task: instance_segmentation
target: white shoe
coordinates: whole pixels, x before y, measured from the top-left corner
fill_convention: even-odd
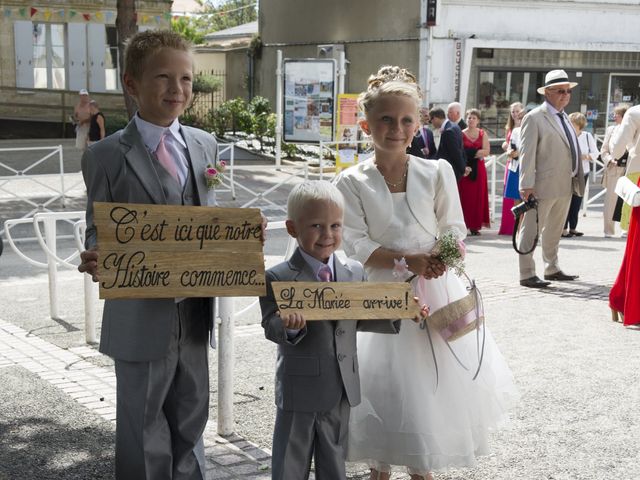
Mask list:
[[[612,238],[613,236],[614,235],[608,234],[604,234],[604,238]]]

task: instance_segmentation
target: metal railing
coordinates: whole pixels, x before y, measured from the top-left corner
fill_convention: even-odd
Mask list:
[[[5,229],[5,235],[12,250],[22,259],[33,266],[40,268],[47,269],[48,273],[49,305],[49,311],[51,319],[61,319],[58,300],[58,267],[74,270],[78,267],[73,262],[84,248],[83,243],[84,231],[83,227],[85,214],[84,210],[74,212],[40,212],[29,218],[12,219],[4,221]],[[36,238],[46,257],[46,262],[39,261],[24,253],[17,245],[11,231],[13,227],[21,224],[31,224]],[[85,336],[87,343],[93,343],[97,341],[95,329],[95,315],[92,310],[95,302],[95,287],[91,284],[89,276],[89,284],[85,281]],[[58,255],[58,242],[62,237],[58,235],[57,223],[61,221],[73,224],[74,229],[75,247],[71,254],[63,258]]]
[[[45,154],[22,169],[17,169],[4,162],[0,162],[0,192],[4,193],[7,198],[15,199],[29,206],[30,210],[20,218],[30,217],[37,212],[49,211],[49,206],[58,200],[62,201],[62,207],[66,206],[66,192],[82,182],[81,179],[69,187],[65,183],[63,152],[62,145],[53,146],[14,148],[0,148],[0,153],[5,152],[43,151]],[[59,172],[54,174],[36,174],[30,173],[49,160],[57,157]],[[37,194],[28,193],[34,187],[41,187]],[[59,187],[54,185],[53,179],[58,179]],[[0,231],[0,235],[4,234],[4,229]]]

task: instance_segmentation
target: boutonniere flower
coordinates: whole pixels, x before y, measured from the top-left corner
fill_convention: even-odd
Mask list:
[[[222,183],[223,173],[226,168],[226,162],[222,161],[217,161],[213,164],[209,163],[206,167],[204,173],[207,186],[208,189],[211,190]]]

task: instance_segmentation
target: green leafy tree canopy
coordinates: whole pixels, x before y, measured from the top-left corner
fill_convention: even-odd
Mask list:
[[[257,20],[257,5],[256,0],[226,0],[216,5],[207,2],[203,2],[203,11],[188,16],[180,17],[172,21],[172,28],[190,40],[195,44],[202,44],[206,34],[251,22]]]

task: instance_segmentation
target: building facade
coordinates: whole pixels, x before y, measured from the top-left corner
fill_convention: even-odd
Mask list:
[[[260,0],[260,32],[263,45],[258,92],[273,99],[275,95],[276,50],[281,49],[285,58],[318,57],[319,45],[334,45],[337,50],[344,49],[347,61],[346,92],[357,93],[365,88],[367,75],[386,63],[404,66],[417,73],[428,103],[442,105],[458,100],[467,108],[479,108],[483,114],[483,124],[495,138],[503,135],[510,103],[517,101],[531,105],[539,104],[543,99],[535,90],[544,83],[544,74],[551,69],[562,68],[578,83],[567,111],[581,111],[587,116],[591,130],[601,134],[612,117],[613,107],[622,103],[630,105],[640,103],[640,37],[636,33],[640,18],[640,7],[636,0],[533,0],[526,2],[515,0],[397,0],[391,3],[380,0],[325,1],[297,0]]]
[[[124,108],[119,78],[116,21],[116,0],[108,0],[98,3],[81,0],[60,0],[56,1],[38,0],[27,2],[23,0],[0,0],[0,43],[3,47],[0,51],[0,119],[14,121],[26,120],[60,124],[64,126],[73,110],[80,89],[87,88],[105,112],[122,112]],[[171,0],[137,1],[137,19],[139,30],[169,27]]]

